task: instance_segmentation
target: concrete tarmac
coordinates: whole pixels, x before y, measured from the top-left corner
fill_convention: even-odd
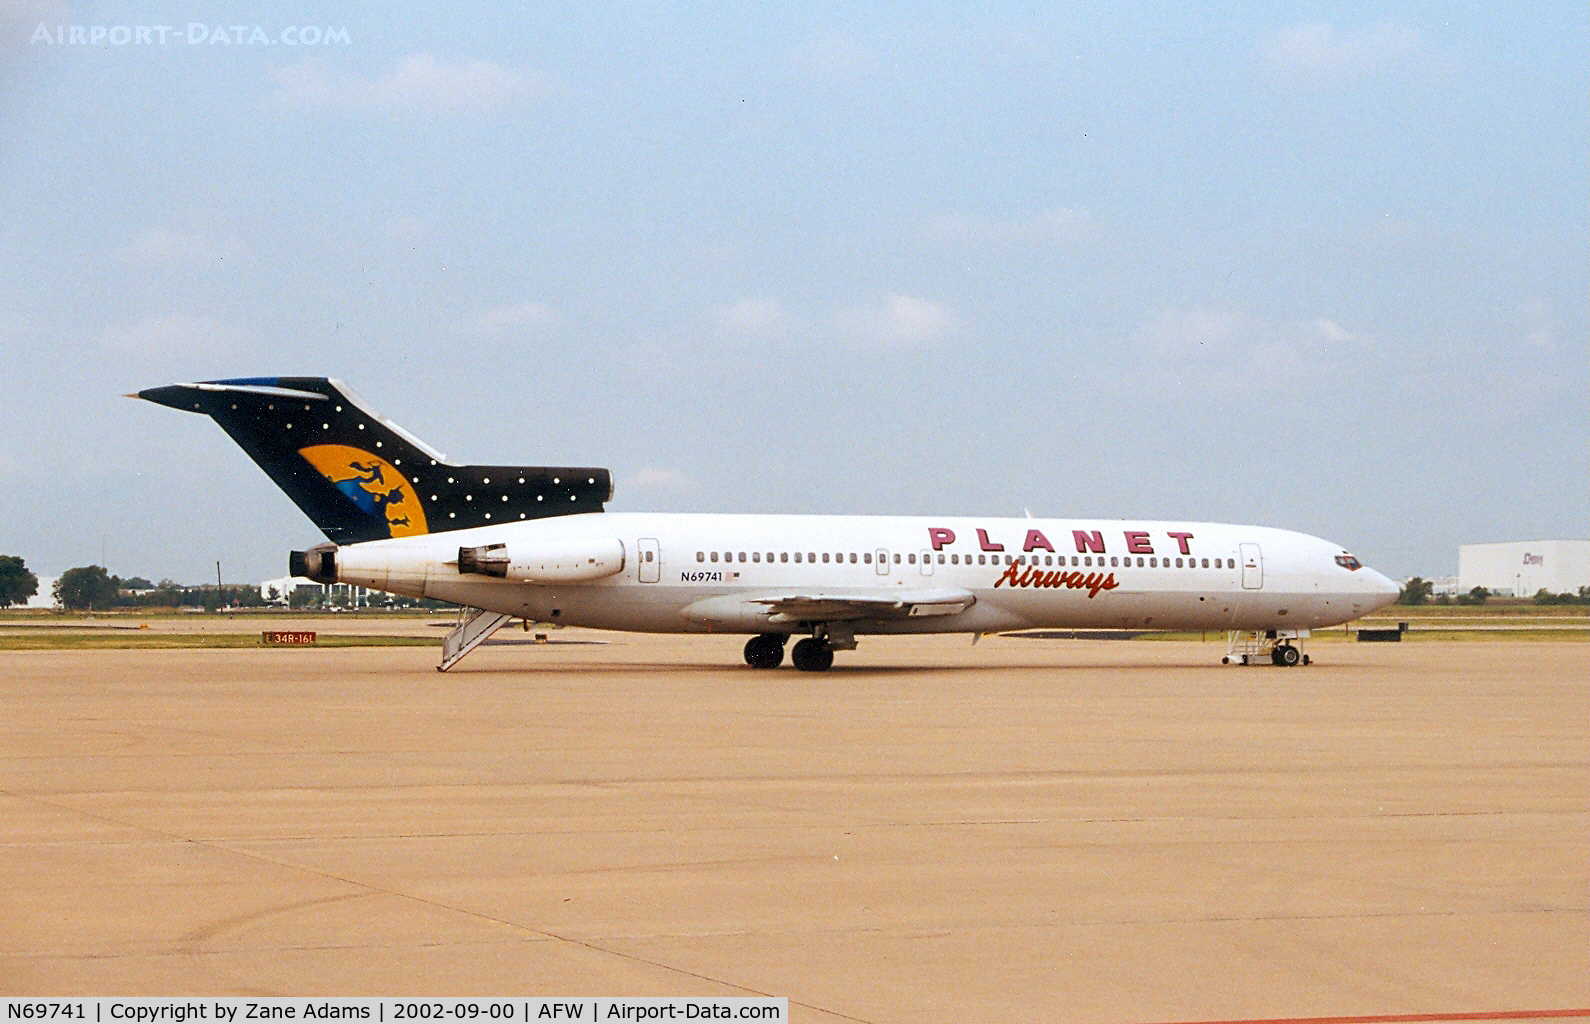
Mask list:
[[[609,643],[485,647],[442,676],[431,648],[0,652],[0,995],[784,995],[796,1021],[1200,1021],[1423,1014],[1489,1019],[1519,1011],[1590,1013],[1590,772],[1590,645],[1572,643],[1316,644],[1310,668],[1220,667],[1217,643],[866,638],[828,674],[753,671],[739,664],[740,639],[564,632],[554,637]]]

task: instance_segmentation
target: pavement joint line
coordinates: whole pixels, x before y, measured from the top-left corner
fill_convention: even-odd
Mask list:
[[[0,791],[62,810],[149,833],[169,841],[205,848],[341,882],[371,893],[376,893],[499,925],[518,931],[585,948],[597,953],[642,964],[762,997],[777,998],[774,994],[677,966],[608,948],[594,942],[563,935],[553,931],[458,907],[395,890],[326,870],[230,846],[223,842],[207,841],[176,835],[162,830],[34,797],[22,797],[9,791]],[[806,1008],[865,1024],[870,1022],[810,1004],[799,1003]],[[308,901],[307,906],[353,897],[348,895]],[[184,955],[203,955],[187,950]]]

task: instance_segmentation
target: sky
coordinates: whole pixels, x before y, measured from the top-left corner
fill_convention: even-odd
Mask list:
[[[609,466],[618,510],[1156,518],[1258,523],[1329,537],[1394,578],[1455,574],[1459,544],[1590,535],[1590,17],[1582,3],[1064,4],[899,3],[462,5],[418,13],[367,3],[74,3],[0,0],[0,543],[42,576],[80,565],[184,582],[280,577],[287,552],[322,538],[213,422],[121,396],[172,381],[279,375],[331,376],[457,462]]]

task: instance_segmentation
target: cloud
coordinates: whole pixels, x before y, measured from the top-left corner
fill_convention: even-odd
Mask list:
[[[495,307],[476,314],[469,319],[468,327],[475,332],[494,336],[518,332],[530,327],[549,324],[556,320],[556,314],[547,303],[532,301]]]
[[[1331,84],[1360,77],[1399,65],[1412,65],[1433,69],[1443,64],[1430,51],[1419,32],[1387,23],[1366,30],[1339,32],[1329,23],[1301,23],[1281,29],[1259,45],[1259,57],[1270,72],[1279,78],[1307,84]]]
[[[1024,245],[1069,244],[1083,239],[1095,232],[1095,223],[1088,210],[1072,207],[1055,207],[1026,219],[1000,220],[973,214],[952,213],[933,217],[925,224],[923,232],[927,237],[945,243],[1007,246]]]
[[[1244,338],[1256,333],[1263,327],[1258,321],[1231,310],[1199,307],[1181,311],[1165,311],[1159,314],[1138,333],[1138,340],[1151,354],[1161,358],[1177,360],[1207,356],[1224,357]]]
[[[855,341],[891,347],[908,347],[934,344],[951,333],[957,326],[947,307],[935,301],[890,293],[877,305],[841,310],[835,317],[835,325],[841,335]]]
[[[1525,328],[1519,340],[1520,345],[1535,354],[1548,354],[1556,351],[1556,335],[1555,320],[1551,304],[1544,300],[1536,298],[1529,301],[1520,306],[1518,311]]]
[[[134,323],[109,325],[102,330],[97,340],[102,348],[118,354],[142,357],[188,357],[198,355],[228,356],[238,353],[248,341],[248,332],[213,317],[174,314],[160,317],[147,317]]]
[[[719,327],[729,333],[751,336],[766,336],[782,332],[788,326],[789,320],[782,306],[775,298],[746,298],[731,304],[714,309],[712,315]]]
[[[1150,364],[1179,377],[1238,377],[1255,366],[1262,366],[1267,379],[1293,380],[1337,367],[1375,347],[1375,339],[1346,329],[1334,320],[1322,317],[1276,323],[1235,310],[1213,307],[1163,311],[1148,322],[1135,336],[1140,351]]]
[[[846,34],[830,33],[786,51],[785,62],[796,71],[814,78],[844,81],[857,81],[870,75],[878,69],[879,63],[875,53]]]
[[[482,114],[545,99],[555,92],[550,83],[535,71],[507,67],[481,58],[452,64],[424,52],[403,57],[392,72],[374,79],[333,70],[315,61],[270,69],[269,75],[276,87],[268,102],[283,109],[320,108],[341,111],[371,110],[391,114],[409,112]]]
[[[410,215],[404,215],[391,218],[383,226],[383,232],[387,238],[410,245],[417,245],[429,235],[429,223],[421,217]]]
[[[234,236],[219,238],[204,233],[179,231],[163,227],[156,227],[145,232],[132,242],[117,251],[117,256],[126,262],[146,266],[170,267],[190,263],[215,263],[240,257],[244,251],[242,241]]]
[[[40,24],[52,26],[73,23],[71,7],[59,0],[0,0],[0,67],[9,67],[13,60],[26,54],[31,50],[38,52],[31,44],[32,35]]]
[[[647,466],[621,482],[621,486],[626,490],[631,489],[644,492],[680,494],[686,493],[693,489],[693,483],[687,475],[678,470]]]

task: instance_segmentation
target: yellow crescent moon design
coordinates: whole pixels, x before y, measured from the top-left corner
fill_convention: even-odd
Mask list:
[[[424,511],[417,494],[406,477],[387,461],[366,451],[345,445],[323,444],[300,449],[299,454],[365,512],[385,518],[393,537],[424,534],[428,532]]]

